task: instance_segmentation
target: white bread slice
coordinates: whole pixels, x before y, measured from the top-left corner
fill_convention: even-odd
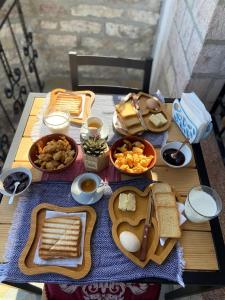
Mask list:
[[[179,224],[179,217],[177,209],[173,207],[167,207],[159,206],[161,207],[157,207],[157,209],[156,213],[158,221],[159,227],[159,233],[160,237],[171,238],[180,238],[181,236],[181,232]]]
[[[151,188],[153,193],[163,193],[172,192],[171,186],[167,183],[154,183]]]
[[[170,192],[166,193],[155,193],[154,196],[155,205],[158,206],[177,207],[176,206],[176,198],[174,193]]]
[[[39,254],[41,258],[46,259],[57,258],[76,257],[80,256],[80,248],[81,226],[81,221],[79,217],[58,217],[45,220],[42,228],[41,239],[41,244],[39,250]]]

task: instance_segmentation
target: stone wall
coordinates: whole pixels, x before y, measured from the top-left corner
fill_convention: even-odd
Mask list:
[[[140,1],[136,0],[98,0],[94,1],[88,0],[83,1],[77,0],[51,0],[47,1],[43,0],[20,0],[27,23],[33,31],[35,43],[40,54],[41,66],[45,78],[54,77],[64,77],[69,80],[68,50],[75,50],[80,54],[104,55],[137,58],[145,58],[150,56],[159,17],[160,5],[160,0],[144,0]],[[108,81],[116,73],[117,83],[127,77],[125,72],[111,71],[108,68],[101,70],[102,80]],[[96,75],[96,71],[92,69],[84,69],[83,72],[85,82],[92,73],[91,82]],[[135,73],[131,74],[131,80],[135,81],[140,74]]]
[[[222,87],[225,83],[225,0],[220,0],[217,4],[206,34],[203,47],[194,67],[191,79],[186,89],[188,91],[192,90],[196,90],[197,94],[204,99],[208,107],[211,107]]]
[[[173,0],[175,9],[175,13],[165,47],[166,51],[158,71],[158,76],[152,88],[159,87],[165,95],[173,97],[180,97],[183,91],[195,91],[202,100],[210,107],[212,102],[214,101],[225,81],[225,67],[224,63],[225,51],[225,21],[225,4],[224,0]]]

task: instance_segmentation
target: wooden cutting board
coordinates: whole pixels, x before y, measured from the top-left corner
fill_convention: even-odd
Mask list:
[[[151,186],[148,186],[143,192],[135,187],[129,186],[125,186],[116,190],[111,197],[109,201],[109,211],[110,217],[112,221],[112,235],[115,242],[120,251],[125,255],[137,265],[143,268],[152,260],[158,264],[162,264],[169,254],[173,248],[177,240],[177,239],[168,238],[164,246],[162,247],[159,242],[158,227],[154,210],[152,217],[152,225],[150,231],[148,242],[148,250],[145,261],[141,261],[139,258],[140,254],[140,251],[133,253],[126,251],[123,247],[119,240],[119,236],[122,231],[130,231],[136,235],[141,242],[142,239],[144,224],[146,216],[149,191]],[[136,198],[136,211],[134,212],[122,211],[118,209],[119,199],[119,194],[123,192],[124,193],[134,193]]]
[[[19,267],[22,272],[27,275],[32,275],[46,273],[56,273],[67,276],[74,279],[78,279],[82,278],[88,274],[91,268],[91,252],[90,245],[91,237],[96,220],[96,212],[92,207],[88,206],[66,207],[61,207],[47,203],[43,203],[34,208],[31,219],[31,224],[30,233],[25,247],[23,250],[19,259]],[[85,229],[84,252],[83,261],[82,265],[75,267],[67,267],[48,265],[37,265],[33,262],[36,249],[41,235],[41,231],[45,218],[46,210],[50,210],[60,212],[74,213],[75,212],[86,212],[86,225]]]

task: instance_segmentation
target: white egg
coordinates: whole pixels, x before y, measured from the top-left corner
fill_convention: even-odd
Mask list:
[[[136,252],[140,249],[141,245],[140,241],[136,235],[129,231],[125,231],[121,232],[119,237],[122,245],[127,251],[132,252]]]

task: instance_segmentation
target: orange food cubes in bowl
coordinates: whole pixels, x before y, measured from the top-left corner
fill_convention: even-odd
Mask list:
[[[126,141],[123,146],[116,148],[118,149],[116,150],[121,152],[114,153],[115,162],[114,162],[116,167],[126,172],[136,174],[145,172],[148,168],[150,164],[154,157],[153,155],[146,156],[144,153],[145,147],[145,145],[140,142],[126,143]]]

